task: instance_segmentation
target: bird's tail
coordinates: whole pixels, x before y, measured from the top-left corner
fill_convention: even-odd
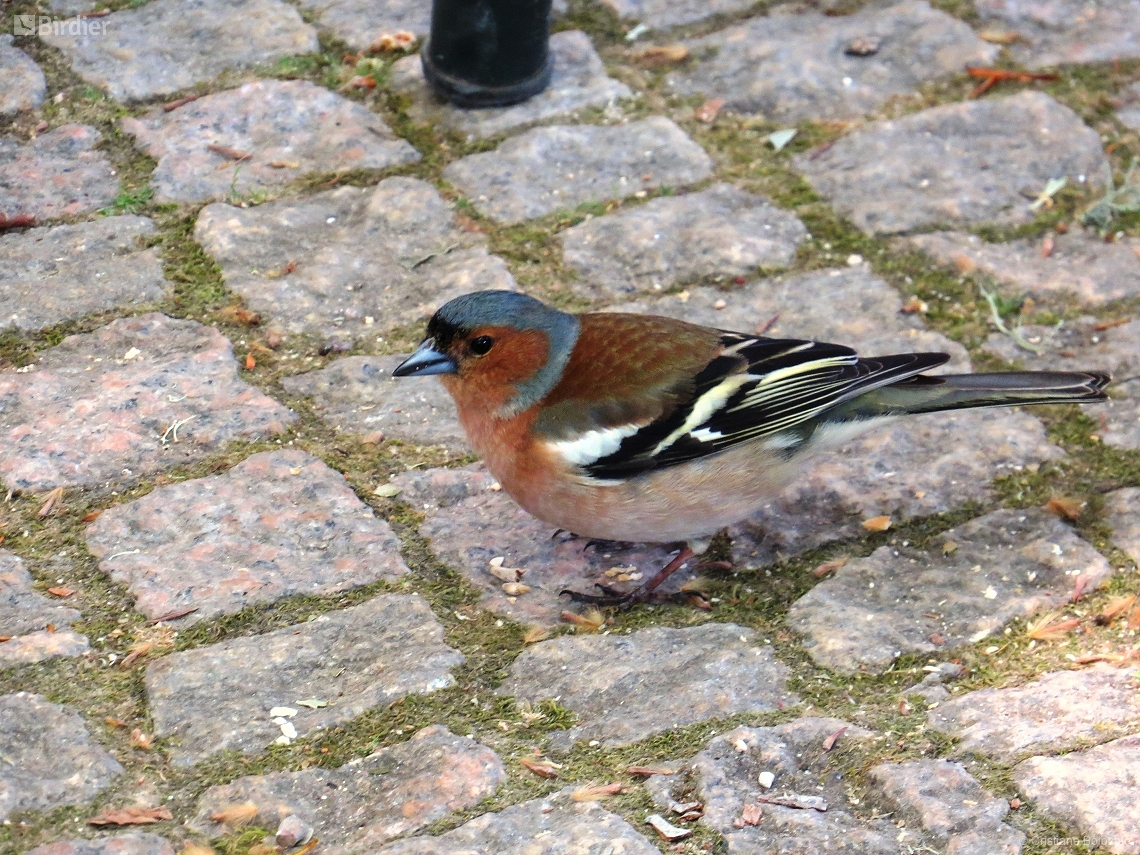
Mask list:
[[[915,414],[960,409],[1040,404],[1087,403],[1106,399],[1105,387],[1111,379],[1109,374],[1100,372],[1044,372],[1011,372],[932,376],[921,374],[896,383],[876,388],[843,403],[824,414],[823,421],[847,421],[892,415]]]

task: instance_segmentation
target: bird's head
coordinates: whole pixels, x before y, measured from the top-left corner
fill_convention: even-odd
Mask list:
[[[452,393],[482,400],[484,406],[503,416],[517,414],[542,399],[559,381],[578,336],[580,324],[574,316],[560,311],[524,294],[508,291],[480,291],[455,298],[436,311],[428,324],[426,337],[417,350],[393,371],[395,378],[438,374]]]

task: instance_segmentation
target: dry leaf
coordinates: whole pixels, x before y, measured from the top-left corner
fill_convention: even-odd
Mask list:
[[[240,827],[248,824],[255,818],[258,812],[258,806],[251,801],[225,805],[210,815],[210,820],[219,823],[223,823],[232,827]]]
[[[724,99],[720,98],[714,98],[706,101],[695,110],[695,117],[703,123],[710,124],[714,122],[725,103]]]
[[[503,592],[510,596],[520,596],[528,593],[531,589],[531,587],[525,584],[516,582],[507,582],[502,585]]]
[[[96,519],[102,514],[103,510],[93,510],[84,515],[82,520],[84,523],[88,523],[92,522]]]
[[[929,310],[929,304],[915,296],[913,296],[901,307],[900,312],[904,314],[926,314]]]
[[[1137,606],[1130,614],[1128,619],[1127,626],[1128,629],[1140,629],[1140,606]]]
[[[953,554],[958,548],[958,543],[948,540],[943,543],[942,550],[942,555],[947,556]]]
[[[648,777],[656,775],[675,775],[677,770],[663,766],[652,766],[634,765],[627,768],[626,773],[632,776]]]
[[[814,576],[820,578],[836,570],[841,568],[847,564],[849,559],[848,555],[843,555],[837,558],[819,565],[812,571]]]
[[[646,818],[645,822],[651,825],[663,840],[670,842],[676,841],[689,836],[694,832],[690,829],[681,828],[670,823],[658,814],[654,814]]]
[[[851,40],[843,52],[849,56],[861,57],[874,55],[880,49],[881,43],[881,39],[871,36],[865,36]]]
[[[87,820],[87,824],[95,826],[102,826],[113,825],[117,826],[150,824],[173,819],[172,814],[166,807],[145,808],[141,807],[127,807],[116,810],[109,810]]]
[[[48,593],[61,598],[66,598],[76,594],[75,590],[65,587],[52,587],[47,589]]]
[[[105,723],[112,727],[117,728],[125,728],[127,725],[127,723],[111,716],[107,716],[105,719]]]
[[[156,625],[163,622],[177,619],[188,615],[198,611],[200,607],[191,607],[170,612],[147,621],[147,626]]]
[[[1064,517],[1070,520],[1077,520],[1081,515],[1084,503],[1076,499],[1064,497],[1053,497],[1046,504],[1045,508],[1059,516]]]
[[[531,626],[526,631],[523,636],[524,643],[531,644],[541,641],[549,637],[550,633],[548,629],[540,626]]]
[[[888,515],[881,515],[864,521],[862,525],[864,529],[870,532],[882,532],[888,530],[891,525],[891,517]]]
[[[280,169],[297,169],[301,166],[300,162],[294,161],[275,160],[268,163],[271,168]]]
[[[505,559],[502,555],[492,559],[488,562],[490,566],[489,572],[498,579],[504,582],[518,582],[527,571],[525,568],[512,568],[503,566]]]
[[[246,356],[244,363],[245,370],[250,371],[256,368],[257,363],[252,352],[248,352]]]
[[[831,751],[838,740],[847,729],[847,727],[845,726],[840,728],[826,738],[825,739],[822,746],[825,753]]]
[[[61,502],[63,491],[63,487],[57,487],[48,493],[44,502],[41,506],[37,513],[38,518],[44,518],[57,509],[57,507]]]
[[[319,844],[319,838],[314,837],[290,855],[309,855]],[[250,855],[253,855],[253,851],[251,848]]]
[[[929,638],[930,642],[935,645],[940,647],[945,645],[946,640],[943,634],[937,632],[930,634]]]
[[[249,326],[255,326],[261,323],[261,318],[260,314],[240,306],[231,306],[218,310],[215,314],[220,321]]]
[[[153,650],[155,646],[154,642],[150,641],[146,641],[132,646],[127,656],[121,661],[120,666],[123,668],[128,668],[141,656],[145,655]]]
[[[1131,322],[1132,318],[1123,318],[1097,324],[1092,328],[1097,331],[1105,331],[1109,329],[1124,325]],[[1134,247],[1134,249],[1140,250],[1140,246]]]
[[[601,785],[590,785],[579,788],[572,793],[572,799],[577,802],[584,802],[601,800],[622,792],[622,786],[619,782]]]
[[[562,766],[545,759],[541,759],[523,758],[520,762],[523,767],[542,778],[553,779],[558,778],[558,770]]]
[[[143,750],[150,750],[153,745],[153,736],[144,733],[138,728],[134,728],[130,736],[130,741],[132,746]]]
[[[1073,629],[1080,625],[1080,619],[1072,618],[1058,621],[1059,612],[1050,612],[1040,618],[1028,627],[1027,632],[1029,638],[1040,641],[1057,641],[1065,639]]]
[[[1094,619],[1097,624],[1104,625],[1108,625],[1118,616],[1132,609],[1136,601],[1136,595],[1130,595],[1126,596],[1120,596],[1111,598],[1104,608]]]
[[[734,820],[733,825],[737,828],[743,828],[749,826],[759,826],[762,820],[762,807],[758,804],[744,804],[740,817]]]
[[[897,706],[898,712],[902,715],[906,716],[910,714],[911,710],[911,707],[904,697],[904,699],[900,700]]]
[[[341,89],[344,90],[361,88],[369,90],[375,88],[377,84],[376,80],[369,76],[358,75],[351,78]]]
[[[1047,235],[1042,242],[1041,255],[1046,258],[1050,257],[1055,247],[1055,241],[1052,235]]]
[[[399,31],[394,33],[385,33],[373,41],[367,48],[366,53],[376,53],[406,50],[415,43],[416,38],[413,33],[406,31]]]
[[[666,45],[649,45],[634,53],[632,58],[642,66],[649,68],[660,68],[679,63],[688,58],[689,52],[685,46],[678,43]]]
[[[170,112],[180,107],[197,100],[201,96],[195,93],[164,104],[163,109],[164,112]]]
[[[995,29],[984,29],[978,33],[978,37],[985,41],[995,44],[1008,45],[1022,38],[1016,31]]]
[[[196,843],[187,843],[182,850],[180,855],[215,855],[214,850],[204,845]]]
[[[790,794],[785,796],[773,796],[761,795],[756,797],[759,802],[784,806],[799,809],[809,809],[824,812],[828,811],[828,805],[823,797],[797,794]]]
[[[587,632],[597,632],[605,623],[605,619],[601,612],[596,608],[591,608],[581,615],[568,611],[563,611],[560,615],[561,620],[570,623],[574,624]]]
[[[206,146],[210,151],[232,160],[239,161],[243,161],[251,158],[252,154],[239,151],[229,147],[214,144],[210,144]]]

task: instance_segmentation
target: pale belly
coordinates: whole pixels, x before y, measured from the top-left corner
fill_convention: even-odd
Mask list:
[[[516,479],[488,458],[488,467],[515,501],[532,515],[556,527],[586,537],[610,540],[645,542],[678,542],[701,538],[753,515],[781,491],[803,466],[803,454],[785,462],[755,444],[737,447],[688,465],[658,470],[620,482],[601,484],[569,479]]]

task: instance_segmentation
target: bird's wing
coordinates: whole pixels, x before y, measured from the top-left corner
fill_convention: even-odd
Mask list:
[[[632,419],[613,418],[576,437],[567,437],[555,445],[563,457],[593,479],[618,479],[700,458],[745,442],[766,441],[776,453],[790,455],[811,436],[819,414],[866,391],[911,377],[947,361],[946,354],[907,354],[861,359],[849,347],[812,341],[773,339],[722,331],[717,352],[660,412]]]

